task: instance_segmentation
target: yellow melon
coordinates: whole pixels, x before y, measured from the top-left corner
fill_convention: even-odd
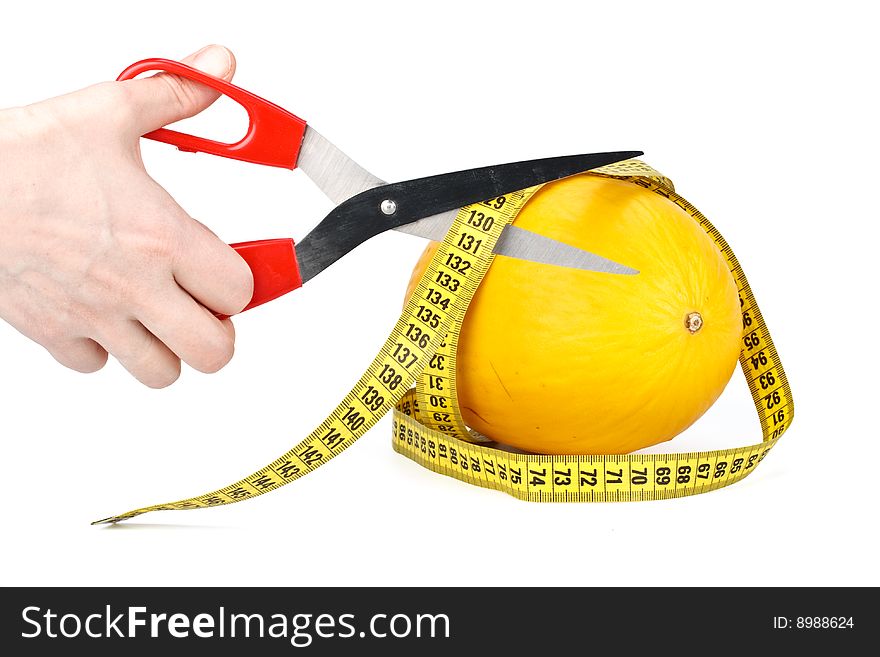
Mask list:
[[[638,270],[638,275],[614,275],[539,264],[498,255],[478,290],[462,324],[457,359],[458,402],[467,425],[495,440],[529,452],[560,454],[625,453],[671,439],[698,419],[718,398],[732,375],[739,353],[742,328],[736,283],[716,245],[690,216],[674,203],[636,184],[585,173],[544,186],[522,209],[514,225],[598,254]],[[438,246],[429,244],[413,272],[408,296]]]

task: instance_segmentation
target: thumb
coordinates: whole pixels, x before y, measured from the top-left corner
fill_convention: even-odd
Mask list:
[[[177,75],[166,73],[161,73],[147,78],[128,81],[121,83],[129,85],[134,105],[134,121],[139,135],[146,133],[172,123],[195,115],[207,108],[219,97],[219,93],[204,85]],[[223,46],[209,45],[182,60],[182,62],[211,75],[230,81],[235,71],[236,63],[232,52]]]

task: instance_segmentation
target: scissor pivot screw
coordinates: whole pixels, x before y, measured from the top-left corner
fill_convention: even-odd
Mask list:
[[[383,214],[388,215],[392,215],[396,212],[397,208],[396,202],[390,199],[384,199],[380,204],[380,209]]]

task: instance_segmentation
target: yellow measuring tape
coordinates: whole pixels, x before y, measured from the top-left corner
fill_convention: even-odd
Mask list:
[[[718,245],[737,283],[744,324],[740,359],[761,424],[764,439],[760,444],[715,451],[672,454],[582,455],[541,455],[514,453],[498,447],[465,427],[456,399],[455,358],[459,330],[469,304],[494,257],[492,251],[504,227],[512,222],[539,186],[463,208],[429,264],[385,344],[362,377],[329,416],[301,442],[264,468],[216,491],[183,500],[136,509],[93,524],[114,523],[152,511],[195,509],[234,503],[265,494],[310,473],[353,444],[393,407],[393,449],[432,470],[481,487],[492,488],[530,501],[613,501],[662,499],[702,493],[732,484],[751,473],[782,435],[793,419],[793,401],[785,373],[744,273],[724,238],[696,208],[675,193],[672,182],[641,161],[631,160],[598,169],[591,173],[624,179],[666,197],[689,213]]]

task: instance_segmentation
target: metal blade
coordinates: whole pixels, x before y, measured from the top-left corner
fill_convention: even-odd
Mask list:
[[[557,266],[568,267],[598,272],[633,275],[640,272],[634,269],[548,237],[508,224],[497,242],[493,251],[497,255],[502,255],[528,261]],[[396,230],[434,241],[442,241],[459,210],[453,210],[395,228]]]
[[[586,154],[526,161],[465,170],[370,188],[341,203],[299,243],[297,251],[302,281],[306,282],[363,242],[384,231],[412,223],[425,217],[439,214],[471,204],[638,156],[640,151]],[[328,164],[315,173],[322,182],[325,192],[331,183],[323,177],[332,166]],[[334,158],[327,155],[329,143],[325,139],[321,148],[328,163]],[[341,166],[350,166],[351,160],[342,154]],[[365,171],[358,166],[363,184]],[[316,156],[310,156],[313,163],[317,161]]]
[[[307,125],[300,152],[297,165],[336,206],[362,192],[386,184],[382,180],[367,171],[314,129]],[[621,274],[637,274],[635,270],[597,255],[514,226],[507,226],[496,245],[493,253],[529,261],[590,271]],[[396,227],[395,230],[441,242],[458,213],[458,208]]]
[[[640,273],[636,270],[603,257],[556,240],[512,225],[507,225],[501,235],[493,252],[497,254],[539,263],[603,273],[632,275]]]
[[[355,195],[372,188],[380,186],[386,183],[364,169],[310,126],[307,126],[298,158],[297,165],[334,204],[338,205]]]

